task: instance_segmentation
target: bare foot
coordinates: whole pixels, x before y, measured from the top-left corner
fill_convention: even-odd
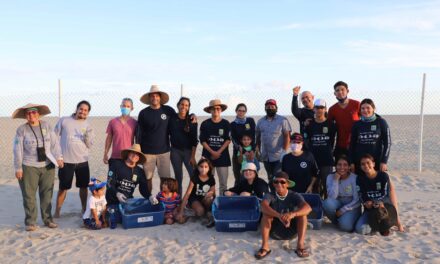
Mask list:
[[[60,218],[60,211],[58,210],[56,210],[53,217],[56,218]]]

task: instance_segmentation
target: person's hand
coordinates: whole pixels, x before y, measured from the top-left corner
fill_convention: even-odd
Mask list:
[[[341,175],[337,172],[335,172],[334,176],[334,180],[337,181],[340,179]]]
[[[340,210],[336,210],[335,214],[337,218],[338,217],[339,217],[343,215],[343,214]]]
[[[301,88],[300,86],[295,86],[293,89],[293,94],[294,96],[298,96]]]
[[[364,203],[364,207],[368,209],[371,209],[373,206],[373,201],[368,201]]]
[[[157,205],[159,202],[155,196],[151,195],[149,198],[150,203],[154,205]]]
[[[18,180],[22,180],[23,176],[23,171],[17,171],[15,172],[15,176]]]
[[[403,224],[400,223],[400,219],[397,223],[398,231],[401,232],[405,232],[406,231],[403,225]]]
[[[98,219],[96,222],[96,226],[97,228],[101,228],[102,226],[102,224],[100,220]]]
[[[224,194],[226,196],[232,196],[235,194],[233,192],[229,191],[225,191]]]
[[[64,163],[63,159],[58,159],[57,162],[57,164],[59,168],[63,168],[64,167]]]
[[[109,161],[108,157],[107,153],[106,155],[105,153],[103,157],[103,162],[104,164],[108,164],[108,159]]]
[[[123,193],[117,192],[116,196],[120,203],[125,203],[127,202],[127,198]]]
[[[306,193],[312,193],[313,186],[309,186],[306,190]]]
[[[355,164],[351,164],[350,167],[350,172],[355,173]]]
[[[380,171],[384,172],[388,170],[387,165],[386,163],[380,163]]]
[[[220,158],[221,154],[221,153],[217,151],[213,151],[215,152],[211,153],[211,158],[212,160],[216,160],[216,159]]]
[[[210,191],[211,192],[207,192],[205,196],[207,198],[213,198],[214,197],[214,193]]]
[[[249,161],[253,162],[254,158],[255,158],[255,154],[254,151],[251,151],[246,154],[247,161]]]
[[[190,116],[190,120],[192,124],[198,123],[197,122],[197,116],[195,114],[191,114]]]
[[[196,167],[197,166],[197,162],[194,156],[192,156],[189,162],[190,162],[191,166]]]
[[[240,196],[251,196],[251,193],[247,192],[242,192],[241,191]]]

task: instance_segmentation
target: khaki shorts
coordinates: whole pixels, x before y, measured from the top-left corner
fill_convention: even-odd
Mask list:
[[[144,167],[144,171],[147,179],[148,180],[152,179],[154,174],[155,169],[157,166],[159,177],[162,178],[169,178],[171,177],[170,170],[170,152],[165,152],[167,153],[159,154],[146,154],[145,153],[146,161],[143,166]]]

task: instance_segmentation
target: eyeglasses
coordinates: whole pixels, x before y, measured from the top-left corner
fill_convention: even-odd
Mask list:
[[[34,115],[38,113],[38,111],[34,110],[30,110],[32,111],[28,111],[27,110],[26,115],[30,115],[33,114]]]
[[[276,184],[286,184],[287,182],[288,181],[280,180],[274,180],[273,183]]]

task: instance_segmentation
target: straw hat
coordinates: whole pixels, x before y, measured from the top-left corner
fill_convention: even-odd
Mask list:
[[[26,119],[26,110],[30,108],[35,108],[37,109],[40,116],[43,116],[51,113],[48,106],[44,105],[28,103],[28,104],[17,109],[13,112],[12,117],[14,119],[19,118]]]
[[[222,103],[220,99],[214,99],[209,102],[209,106],[208,106],[204,108],[204,111],[208,113],[212,113],[210,111],[212,107],[216,106],[220,106],[222,108],[222,112],[226,110],[227,109],[227,105],[223,104]]]
[[[137,153],[139,156],[139,162],[137,162],[142,164],[145,163],[146,159],[144,154],[142,153],[141,148],[139,144],[133,144],[133,145],[131,148],[122,150],[121,152],[121,156],[123,160],[126,160],[129,153],[132,152]]]
[[[140,99],[142,103],[147,104],[151,104],[150,99],[150,94],[155,93],[159,93],[161,98],[161,104],[166,104],[169,100],[169,95],[166,93],[162,91],[160,91],[160,89],[158,85],[152,85],[149,92],[143,95]]]

